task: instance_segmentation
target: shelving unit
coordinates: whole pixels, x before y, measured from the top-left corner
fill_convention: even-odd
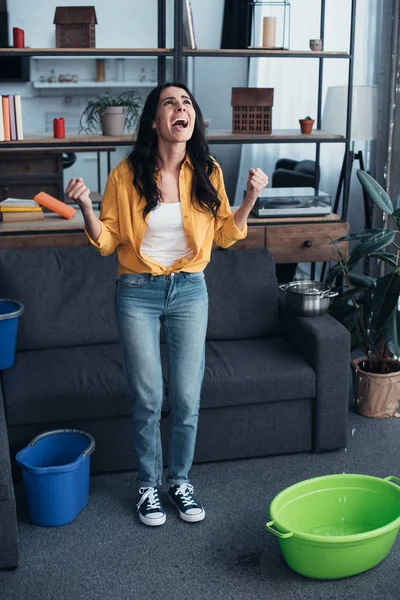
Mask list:
[[[157,57],[157,82],[165,82],[166,66],[166,57],[172,57],[174,66],[174,80],[184,81],[185,59],[192,57],[222,58],[227,57],[248,58],[255,57],[268,59],[283,58],[313,59],[319,61],[318,84],[318,104],[316,128],[311,135],[302,135],[298,130],[273,130],[272,135],[263,135],[233,134],[229,131],[210,130],[207,135],[209,144],[280,143],[310,143],[316,146],[315,160],[318,168],[320,161],[320,144],[325,143],[343,143],[345,148],[343,199],[342,219],[347,219],[349,191],[349,163],[354,44],[355,38],[355,22],[356,0],[351,0],[350,47],[349,52],[323,51],[270,50],[259,48],[251,48],[242,50],[194,49],[183,48],[182,20],[183,10],[183,0],[174,0],[174,48],[166,48],[166,0],[158,0],[158,48],[150,48],[6,48],[0,49],[0,57],[9,56],[28,56],[38,58],[64,58]],[[345,137],[321,131],[322,93],[323,67],[325,60],[337,59],[349,61],[348,87],[348,117]],[[83,147],[128,146],[134,141],[131,135],[127,134],[118,138],[99,136],[73,135],[64,140],[55,139],[48,135],[39,133],[34,135],[26,135],[26,140],[0,143],[0,153],[11,150],[62,147],[76,148]],[[37,88],[62,88],[69,89],[81,87],[125,87],[125,85],[135,87],[151,87],[153,82],[97,82],[60,83],[34,82]],[[325,30],[325,8],[326,0],[321,0],[320,38],[324,38]]]

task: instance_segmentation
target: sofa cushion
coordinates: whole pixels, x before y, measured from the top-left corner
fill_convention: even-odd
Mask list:
[[[316,391],[315,372],[297,352],[282,337],[267,337],[269,338],[237,341],[211,341],[206,343],[206,366],[201,398],[201,408],[206,408],[252,404],[285,400],[307,399],[315,397]]]
[[[8,425],[35,423],[73,419],[112,417],[130,414],[130,396],[125,371],[121,346],[117,343],[97,346],[22,352],[17,353],[14,368],[2,372],[4,398]]]
[[[275,270],[275,266],[272,256],[268,250],[260,249],[252,249],[240,251],[216,251],[212,253],[211,261],[205,269],[205,274],[209,296],[209,319],[206,339],[213,340],[248,339],[278,334],[279,330],[278,296],[279,290]]]
[[[19,319],[17,350],[28,350],[97,344],[114,343],[118,341],[118,335],[114,313],[114,293],[116,273],[116,256],[103,257],[92,247],[84,247],[20,249],[5,249],[0,252],[0,297],[7,297],[23,302],[26,311]]]

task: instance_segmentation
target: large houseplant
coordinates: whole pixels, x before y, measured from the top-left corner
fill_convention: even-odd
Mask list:
[[[87,133],[95,134],[101,130],[104,135],[110,135],[117,136],[122,134],[125,128],[129,131],[134,128],[139,119],[142,107],[142,100],[140,94],[135,91],[124,92],[114,97],[108,90],[104,95],[96,97],[96,99],[89,102],[81,116],[80,121],[80,128],[79,132],[83,131]]]
[[[399,346],[400,332],[399,298],[400,288],[400,195],[392,202],[388,195],[378,183],[366,172],[359,170],[357,174],[359,181],[375,205],[387,215],[387,229],[368,229],[358,233],[350,234],[333,242],[345,240],[356,243],[346,258],[338,248],[338,264],[329,271],[327,283],[336,282],[339,294],[331,306],[330,313],[349,329],[352,337],[352,349],[361,349],[364,355],[354,360],[355,378],[356,411],[367,416],[391,416],[395,414],[400,396],[400,350]],[[384,273],[377,277],[359,272],[366,259],[378,259],[381,266],[385,265]]]

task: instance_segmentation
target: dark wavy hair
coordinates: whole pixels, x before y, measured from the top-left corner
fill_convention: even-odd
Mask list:
[[[177,87],[183,89],[190,98],[196,115],[193,133],[186,145],[186,151],[193,164],[193,180],[191,198],[191,202],[195,204],[198,209],[208,212],[215,217],[220,204],[217,193],[210,181],[210,176],[216,167],[209,153],[208,145],[205,137],[203,116],[195,99],[187,87],[183,83],[168,82],[158,86],[151,91],[145,103],[138,127],[136,142],[128,156],[129,161],[134,173],[133,184],[138,193],[145,199],[146,205],[143,211],[143,217],[156,208],[162,199],[162,195],[155,182],[154,175],[158,169],[157,165],[160,158],[158,154],[158,137],[156,131],[152,128],[152,124],[155,119],[161,93],[166,87]]]

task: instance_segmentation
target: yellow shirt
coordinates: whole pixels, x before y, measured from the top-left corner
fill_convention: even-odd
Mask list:
[[[247,236],[247,224],[241,230],[236,226],[226,193],[221,168],[217,163],[210,180],[216,191],[221,202],[216,218],[202,210],[198,210],[191,202],[192,176],[192,166],[188,157],[182,164],[179,177],[180,200],[185,232],[189,243],[193,250],[193,256],[179,259],[170,266],[162,265],[145,254],[141,254],[140,250],[148,216],[143,220],[143,209],[146,205],[145,200],[140,198],[134,186],[132,169],[126,157],[109,174],[100,211],[101,233],[96,242],[86,233],[90,243],[96,247],[103,256],[109,255],[117,248],[118,266],[118,275],[125,273],[150,273],[154,275],[166,275],[178,271],[197,272],[202,271],[210,260],[213,241],[224,249],[230,246],[236,241]]]

